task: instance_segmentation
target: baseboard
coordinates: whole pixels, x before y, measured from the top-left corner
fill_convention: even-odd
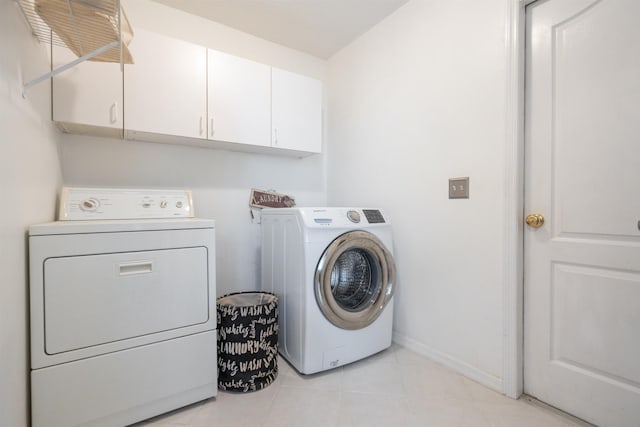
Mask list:
[[[405,336],[394,331],[393,334],[393,342],[409,349],[425,357],[443,365],[450,369],[483,385],[500,393],[504,394],[503,387],[503,383],[502,379],[481,370],[465,362],[452,357],[423,344],[411,338]]]

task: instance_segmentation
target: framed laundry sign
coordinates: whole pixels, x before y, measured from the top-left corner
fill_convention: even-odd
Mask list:
[[[276,208],[286,208],[295,206],[295,199],[291,196],[282,194],[272,191],[264,191],[253,188],[251,189],[250,202],[250,207],[265,208],[263,207]]]

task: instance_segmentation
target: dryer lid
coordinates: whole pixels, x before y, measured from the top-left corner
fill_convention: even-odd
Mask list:
[[[29,229],[29,236],[38,236],[72,234],[109,233],[140,231],[156,231],[173,230],[196,229],[215,229],[215,221],[210,219],[188,218],[182,219],[157,219],[123,220],[95,221],[91,220],[83,221],[61,221],[32,225]]]

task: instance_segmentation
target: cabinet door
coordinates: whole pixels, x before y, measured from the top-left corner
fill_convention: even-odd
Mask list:
[[[269,66],[209,49],[208,54],[208,139],[263,146],[270,146],[271,108],[270,96],[271,86],[271,70]]]
[[[125,65],[124,80],[125,120],[125,129],[129,131],[197,138],[206,138],[206,49],[207,48],[144,30],[136,29],[134,38],[129,47],[135,63],[131,65]]]
[[[318,80],[279,69],[272,68],[272,146],[276,147],[317,153],[321,152],[322,138],[322,83]]]
[[[121,138],[123,129],[122,86],[123,78],[119,63],[113,63],[85,61],[53,77],[52,82],[52,119],[58,123],[65,130],[74,133],[91,133]],[[56,68],[77,59],[76,55],[66,48],[52,45],[52,67]]]

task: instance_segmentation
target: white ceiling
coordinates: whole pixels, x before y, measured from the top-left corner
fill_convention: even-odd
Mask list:
[[[358,37],[408,1],[409,0],[153,0],[155,1],[222,24],[273,42],[326,59]]]

